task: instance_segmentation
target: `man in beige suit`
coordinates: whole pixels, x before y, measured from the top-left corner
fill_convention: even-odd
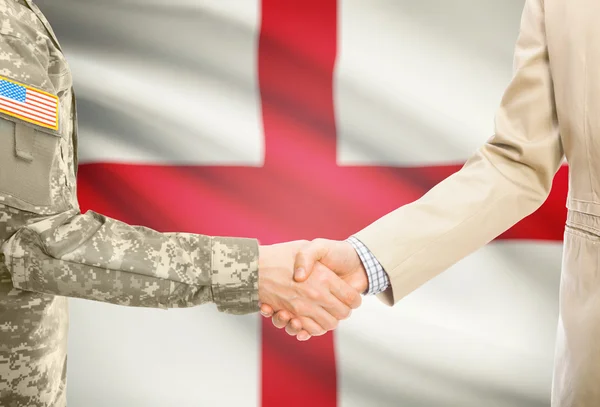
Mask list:
[[[386,304],[393,304],[464,257],[486,244],[539,207],[548,196],[554,176],[566,154],[570,169],[567,224],[565,229],[563,266],[560,290],[560,315],[558,326],[552,394],[552,407],[600,407],[600,56],[600,3],[590,0],[526,0],[515,52],[513,78],[505,92],[496,116],[494,136],[473,155],[462,169],[436,186],[417,201],[393,211],[353,236],[368,248],[362,260],[368,270],[375,263],[382,267],[383,278],[389,278],[389,287],[379,296]],[[349,280],[365,272],[359,257],[348,242],[316,240],[297,257],[297,274],[308,274],[315,261],[319,260]],[[309,337],[293,319],[287,326],[288,333],[300,335],[299,340]],[[290,315],[276,314],[274,323],[282,328]],[[270,307],[263,307],[263,313],[270,314]]]

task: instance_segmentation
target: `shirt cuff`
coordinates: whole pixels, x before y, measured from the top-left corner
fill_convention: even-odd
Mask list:
[[[390,284],[389,277],[379,262],[371,252],[360,240],[353,236],[350,236],[347,240],[353,247],[356,251],[367,273],[368,281],[368,288],[364,295],[375,295],[384,291],[388,288]]]
[[[212,240],[212,285],[213,299],[219,311],[227,313],[241,315],[259,311],[258,298],[258,243],[255,239],[215,237]]]

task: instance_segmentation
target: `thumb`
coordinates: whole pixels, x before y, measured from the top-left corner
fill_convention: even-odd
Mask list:
[[[328,248],[323,239],[316,239],[307,245],[297,253],[294,266],[294,280],[297,282],[304,282],[310,275],[316,262],[324,258],[328,252]]]

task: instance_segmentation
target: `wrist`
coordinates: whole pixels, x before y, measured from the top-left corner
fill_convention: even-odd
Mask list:
[[[346,240],[341,243],[346,246],[345,251],[348,259],[352,259],[351,261],[353,266],[349,269],[354,271],[351,272],[351,277],[348,282],[357,291],[362,294],[366,293],[369,287],[369,283],[368,274],[364,266],[362,259],[359,254],[355,246],[352,241]]]

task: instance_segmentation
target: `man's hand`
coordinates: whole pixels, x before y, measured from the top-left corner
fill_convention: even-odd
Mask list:
[[[263,304],[269,304],[269,312],[285,310],[287,316],[296,320],[306,332],[307,335],[320,335],[337,327],[339,320],[347,318],[350,314],[351,310],[360,306],[361,296],[350,284],[342,280],[326,267],[321,264],[312,262],[311,267],[312,275],[309,279],[307,272],[300,283],[293,280],[294,260],[297,256],[301,247],[306,246],[307,242],[303,241],[291,242],[268,246],[260,246],[259,251],[259,301]]]
[[[312,271],[318,261],[333,271],[356,290],[361,293],[365,292],[368,288],[368,280],[366,272],[362,263],[358,255],[353,247],[349,242],[323,239],[316,239],[303,247],[297,254],[294,269],[294,277],[295,281],[300,282],[305,281]]]
[[[320,263],[332,270],[343,280],[361,294],[368,289],[368,278],[362,262],[352,245],[345,241],[338,241],[322,239],[317,239],[299,249],[297,254],[294,269],[294,279],[298,282],[306,281],[310,275],[316,271]],[[295,317],[284,309],[278,312],[273,316],[275,310],[268,301],[262,301],[261,312],[265,317],[273,317],[273,322],[276,327],[281,328],[285,327],[288,334],[295,336],[300,340],[308,340],[311,335],[310,330],[306,329],[301,319]]]

